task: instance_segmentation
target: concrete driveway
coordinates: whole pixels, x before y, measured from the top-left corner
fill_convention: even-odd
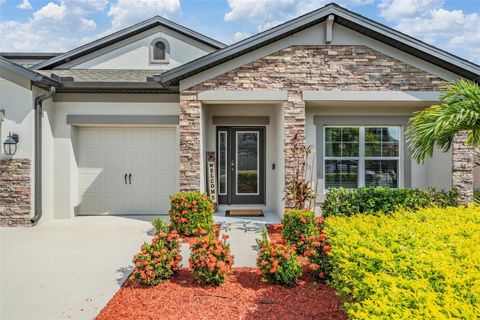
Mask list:
[[[150,222],[122,217],[79,217],[72,219],[49,221],[32,228],[0,228],[0,319],[93,319],[115,293],[133,268],[131,263],[132,257],[139,249],[142,243],[151,239],[152,229]]]

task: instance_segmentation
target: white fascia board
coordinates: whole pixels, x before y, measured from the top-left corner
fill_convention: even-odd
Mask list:
[[[303,101],[384,101],[407,102],[438,102],[440,93],[439,91],[303,91]]]

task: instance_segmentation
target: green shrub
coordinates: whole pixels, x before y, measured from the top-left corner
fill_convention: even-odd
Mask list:
[[[178,241],[179,235],[174,231],[169,231],[169,227],[162,221],[156,221],[156,233],[152,240],[151,244],[145,243],[142,245],[141,250],[134,258],[135,269],[130,276],[130,280],[137,282],[143,285],[155,285],[173,276],[178,270],[182,258],[180,254],[180,246]]]
[[[474,191],[474,202],[478,203],[479,205],[480,203],[480,188],[475,190]]]
[[[212,233],[214,224],[213,219],[214,205],[210,197],[205,194],[197,192],[181,192],[170,197],[171,203],[171,207],[169,211],[171,222],[171,227],[179,232],[179,234],[188,236],[197,235],[196,230],[202,229],[207,231],[207,233]]]
[[[331,249],[329,257],[332,268],[330,283],[345,302],[344,307],[351,319],[476,319],[480,313],[480,207],[423,208],[416,212],[399,211],[389,215],[358,215],[350,217],[327,217],[323,232],[327,234]]]
[[[308,238],[313,235],[319,235],[319,230],[318,230],[314,212],[307,210],[286,210],[284,216],[282,220],[283,228],[282,237],[289,245],[294,246],[298,254],[303,254],[308,246]]]
[[[266,229],[262,229],[262,240],[257,240],[260,249],[257,258],[257,265],[259,272],[262,276],[263,280],[269,283],[285,285],[286,286],[293,286],[302,274],[302,265],[298,258],[294,248],[287,244],[271,244],[268,238]]]
[[[395,189],[384,187],[366,187],[357,189],[347,189],[341,188],[329,190],[322,206],[322,216],[343,215],[348,216],[359,213],[369,214],[390,213],[402,208],[415,209],[434,206],[443,208],[449,206],[459,206],[458,193],[455,189],[448,191],[437,191],[433,188],[425,190],[415,189]]]
[[[202,285],[213,285],[217,286],[222,284],[231,272],[232,266],[234,261],[230,251],[230,247],[226,241],[228,237],[225,234],[222,240],[218,240],[211,235],[204,235],[197,240],[192,246],[190,262],[190,266],[193,277]]]

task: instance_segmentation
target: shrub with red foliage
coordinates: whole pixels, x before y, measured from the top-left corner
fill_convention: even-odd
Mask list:
[[[224,234],[221,241],[206,232],[205,230],[198,230],[197,232],[205,235],[194,242],[191,248],[190,268],[193,276],[201,285],[212,285],[217,286],[222,284],[231,272],[233,263],[234,262],[229,245],[226,241],[228,236]]]
[[[157,227],[157,232],[153,238],[151,244],[145,243],[141,246],[141,251],[134,256],[135,269],[131,275],[130,280],[135,281],[143,285],[155,285],[173,276],[178,271],[181,260],[180,249],[178,240],[179,236],[175,231],[170,231],[167,225],[160,223]]]
[[[302,264],[297,255],[294,247],[293,247],[288,244],[271,244],[268,238],[266,229],[262,229],[262,240],[257,240],[260,248],[257,259],[258,272],[267,283],[280,284],[290,286],[294,285],[302,274]]]

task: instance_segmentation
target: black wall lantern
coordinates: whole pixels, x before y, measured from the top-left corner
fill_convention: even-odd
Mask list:
[[[10,133],[7,139],[5,140],[4,145],[4,150],[6,155],[11,156],[15,154],[17,150],[17,145],[19,141],[19,137],[18,135],[14,133]]]

